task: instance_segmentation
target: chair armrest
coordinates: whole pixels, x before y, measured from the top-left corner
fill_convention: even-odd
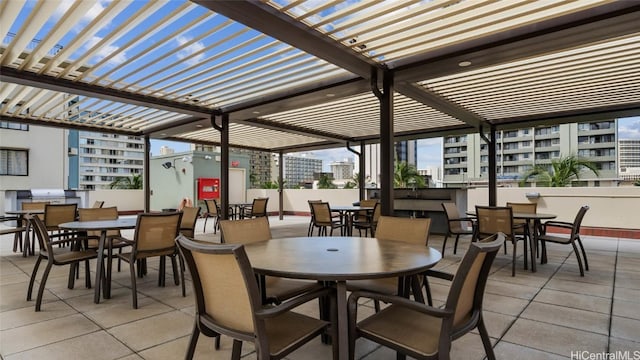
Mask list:
[[[136,242],[133,240],[131,240],[121,236],[115,235],[110,235],[112,236],[107,236],[107,239],[111,241],[116,240],[126,243],[130,245],[132,245]]]
[[[310,301],[316,299],[321,296],[332,295],[334,294],[334,289],[328,287],[324,287],[305,293],[294,298],[286,301],[276,306],[272,307],[264,308],[256,311],[255,315],[260,318],[269,318],[277,316],[292,309]]]
[[[411,310],[441,318],[447,318],[453,316],[454,314],[453,310],[448,310],[432,307],[419,302],[398,296],[364,291],[354,291],[349,297],[348,303],[350,308],[355,305],[360,297],[363,297],[381,301],[395,305],[405,307]]]
[[[454,277],[454,275],[452,274],[437,270],[428,270],[423,274],[426,276],[438,278],[450,281],[452,281]]]
[[[470,221],[472,222],[476,220],[476,217],[464,217],[460,218],[454,218],[448,220],[450,221]]]
[[[566,222],[562,221],[548,221],[542,224],[542,229],[543,233],[546,233],[547,227],[555,227],[568,229],[572,229],[573,227],[573,223]]]

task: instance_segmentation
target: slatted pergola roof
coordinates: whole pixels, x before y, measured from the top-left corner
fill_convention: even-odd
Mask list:
[[[287,151],[340,146],[354,142],[376,142],[380,136],[380,104],[371,87],[378,88],[383,73],[394,73],[394,131],[399,138],[416,138],[477,131],[487,125],[506,127],[640,115],[640,3],[633,1],[575,0],[541,0],[323,1],[311,0],[213,1],[202,0],[106,1],[1,0],[0,5],[0,28],[3,36],[0,51],[0,118],[7,121],[135,135],[207,144],[220,144],[220,133],[211,126],[219,114],[229,115],[229,145],[269,151]]]

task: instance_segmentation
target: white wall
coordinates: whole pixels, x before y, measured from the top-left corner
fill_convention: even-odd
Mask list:
[[[353,202],[359,201],[359,193],[358,189],[284,189],[284,194],[283,206],[285,211],[300,213],[308,213],[309,209],[308,200],[321,200],[329,203],[333,205],[352,205]],[[251,202],[254,198],[261,197],[269,197],[268,208],[268,212],[277,212],[279,204],[278,201],[279,197],[278,190],[274,189],[249,189],[247,192],[247,202]]]
[[[535,188],[498,188],[497,195],[497,206],[503,206],[508,202],[537,202],[537,211],[541,213],[549,213],[558,215],[556,220],[565,221],[573,221],[578,210],[583,204],[591,207],[586,214],[582,224],[589,227],[597,227],[631,229],[640,229],[640,187],[592,187],[570,188],[552,188],[539,187]],[[474,210],[474,205],[488,205],[488,189],[484,188],[468,189],[468,210]],[[536,199],[527,199],[526,193],[539,193],[540,197]]]
[[[144,190],[134,190],[112,189],[100,189],[98,190],[90,191],[89,196],[88,203],[90,207],[95,201],[104,201],[103,207],[117,206],[119,211],[144,211]]]
[[[28,149],[28,176],[0,176],[0,191],[9,190],[54,189],[67,189],[68,160],[67,155],[67,130],[30,125],[28,131],[0,129],[0,143],[3,148]],[[4,192],[0,197],[0,209],[5,209]]]

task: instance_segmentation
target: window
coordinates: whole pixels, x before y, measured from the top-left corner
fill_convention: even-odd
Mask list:
[[[0,175],[15,176],[28,176],[28,150],[12,149],[0,149]]]
[[[15,122],[0,121],[0,128],[3,129],[15,130],[28,131],[29,129],[29,125],[27,124],[13,123]]]

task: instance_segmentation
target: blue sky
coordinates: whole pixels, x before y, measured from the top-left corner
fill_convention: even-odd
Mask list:
[[[418,140],[418,169],[424,169],[431,167],[440,166],[442,159],[442,142],[441,138],[435,138],[431,139],[424,139]],[[620,139],[640,139],[640,116],[619,119],[618,128],[618,135]],[[316,157],[323,160],[323,166],[325,171],[329,171],[329,163],[333,161],[341,161],[345,159],[355,157],[352,153],[343,148],[332,149],[317,151],[313,152]],[[177,152],[185,151],[189,151],[189,144],[176,142],[157,140],[151,140],[151,147],[152,155],[158,155],[161,146],[166,145],[172,148]]]

